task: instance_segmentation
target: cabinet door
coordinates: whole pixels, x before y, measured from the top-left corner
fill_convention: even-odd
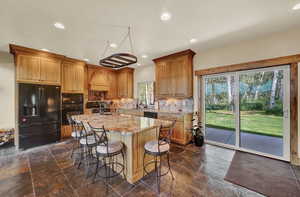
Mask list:
[[[158,70],[156,71],[158,72],[157,75],[158,79],[157,77],[157,95],[160,97],[168,97],[170,94],[170,77],[171,73],[170,72],[171,70],[169,65],[168,62],[164,61],[163,62],[159,62],[157,66]]]
[[[129,72],[127,72],[127,98],[133,98],[133,73]]]
[[[117,84],[117,80],[116,73],[114,72],[108,72],[108,85],[109,89],[107,94],[107,98],[110,99],[118,98],[117,97],[117,92],[116,88]]]
[[[173,95],[176,97],[188,97],[189,86],[188,75],[189,75],[188,70],[187,60],[188,60],[186,56],[185,56],[174,59],[172,62],[173,83],[173,85],[174,90]]]
[[[73,64],[68,62],[64,62],[62,66],[63,66],[63,91],[66,92],[71,92],[73,91],[73,87],[75,72],[73,68]]]
[[[127,82],[127,77],[125,72],[122,72],[118,73],[118,97],[121,98],[126,98],[126,91],[125,93],[127,86],[126,88],[127,84],[126,86]]]
[[[40,79],[40,59],[41,58],[32,56],[24,55],[18,55],[17,58],[17,81],[39,81]]]
[[[77,64],[73,66],[74,73],[73,90],[73,91],[78,92],[83,92],[84,90],[84,66],[80,64]]]
[[[185,140],[184,128],[183,123],[184,122],[176,122],[172,135],[171,140],[172,138],[172,141],[183,144]]]
[[[49,83],[57,84],[59,85],[61,81],[61,61],[56,59],[41,58],[40,72],[41,74],[40,80]]]

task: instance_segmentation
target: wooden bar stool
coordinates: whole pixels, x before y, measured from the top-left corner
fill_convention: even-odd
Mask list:
[[[172,172],[171,169],[169,156],[171,139],[172,133],[176,123],[174,120],[170,127],[166,127],[160,126],[158,138],[158,140],[156,140],[150,141],[145,144],[144,149],[143,166],[144,174],[148,175],[150,174],[147,170],[147,166],[151,165],[151,164],[155,166],[155,171],[157,186],[158,193],[160,193],[160,177],[167,175],[170,171],[172,178],[174,181],[174,177]],[[168,170],[162,174],[161,170],[161,166],[162,156],[163,156],[166,155],[167,157]],[[146,155],[154,156],[154,160],[152,160],[146,163],[145,162]]]

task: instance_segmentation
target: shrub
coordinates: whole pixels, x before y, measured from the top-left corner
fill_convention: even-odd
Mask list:
[[[270,109],[270,108],[265,110],[265,113],[269,115],[283,116],[283,108],[282,103],[276,103],[274,107]]]
[[[243,111],[259,110],[263,110],[263,104],[258,102],[254,102],[252,103],[242,103],[240,106],[240,110]]]
[[[209,110],[228,110],[229,106],[224,104],[208,104],[210,105],[206,105],[206,109]]]

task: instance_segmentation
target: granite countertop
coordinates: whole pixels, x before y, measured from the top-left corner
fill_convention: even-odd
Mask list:
[[[98,128],[102,128],[102,126],[103,126],[111,132],[121,132],[126,135],[128,134],[130,135],[141,132],[145,130],[156,128],[157,128],[161,125],[165,126],[169,126],[172,122],[167,120],[162,120],[143,117],[134,116],[130,115],[116,114],[115,113],[111,115],[101,115],[97,114],[85,115],[78,115],[72,116],[76,119],[81,121],[85,121],[89,122],[92,127]]]
[[[174,114],[182,115],[189,114],[193,114],[193,112],[177,111],[171,111],[156,109],[134,109],[118,108],[121,110],[129,110],[141,112],[147,111],[148,112],[155,112],[159,113]]]

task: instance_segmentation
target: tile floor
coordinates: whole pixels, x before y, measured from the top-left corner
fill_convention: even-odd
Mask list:
[[[201,148],[190,145],[185,147],[173,146],[171,156],[171,163],[175,178],[173,182],[171,176],[167,175],[161,179],[161,191],[160,195],[156,193],[155,179],[148,176],[133,185],[129,184],[120,177],[116,177],[110,180],[109,186],[105,186],[103,182],[100,178],[93,184],[91,180],[85,178],[83,168],[79,170],[73,166],[73,162],[70,158],[71,141],[66,141],[61,143],[45,146],[22,152],[14,156],[0,157],[0,196],[24,196],[28,197],[35,196],[98,196],[141,196],[146,197],[151,196],[212,196],[218,197],[235,196],[262,196],[254,192],[228,182],[223,179],[227,171],[234,154],[234,151],[221,148],[210,145],[205,145]]]

